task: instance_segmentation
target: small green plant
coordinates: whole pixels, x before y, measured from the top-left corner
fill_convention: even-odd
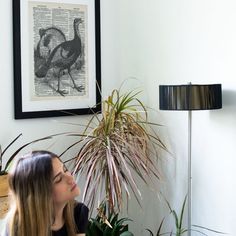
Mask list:
[[[165,218],[163,218],[158,228],[157,232],[155,236],[160,236],[164,234],[162,233],[161,232],[161,231],[164,221]],[[150,234],[150,236],[154,236],[154,234],[150,229],[146,229]]]
[[[183,221],[184,211],[186,203],[187,196],[186,196],[182,205],[181,212],[179,216],[176,211],[172,209],[168,201],[166,199],[166,202],[170,211],[170,214],[174,217],[175,225],[175,232],[173,232],[173,230],[169,232],[161,233],[161,230],[164,223],[164,219],[166,218],[163,218],[159,226],[156,234],[155,235],[155,236],[168,235],[172,236],[173,235],[180,236],[187,232],[188,231],[187,229],[183,227]],[[154,234],[150,229],[146,229],[150,234],[150,236],[154,236]]]
[[[125,224],[125,222],[130,221],[132,221],[128,218],[120,218],[119,220],[119,214],[117,213],[111,212],[107,212],[107,207],[105,203],[104,201],[99,207],[97,210],[98,210],[98,214],[97,214],[96,218],[90,218],[89,221],[89,225],[85,236],[134,236],[128,229],[128,224]]]
[[[166,202],[170,211],[170,215],[174,218],[175,226],[175,230],[172,230],[169,232],[162,233],[161,231],[164,221],[164,217],[162,220],[155,235],[150,229],[146,229],[150,234],[150,236],[156,236],[167,235],[171,236],[173,235],[177,236],[181,236],[188,232],[188,229],[183,226],[183,221],[185,208],[186,204],[187,196],[185,196],[184,200],[182,205],[180,214],[176,214],[178,213],[171,207],[169,202],[165,199]],[[209,231],[219,234],[225,234],[225,233],[218,231],[205,227],[196,225],[192,225],[193,228],[190,230],[196,232],[202,235],[208,235],[202,231],[204,230]]]
[[[181,208],[181,212],[179,216],[176,211],[172,209],[168,201],[166,201],[168,205],[171,215],[174,217],[175,225],[176,232],[175,233],[176,236],[180,236],[187,232],[188,231],[187,229],[183,227],[183,219],[184,213],[187,197],[186,195],[185,197]],[[172,231],[171,234],[172,236]]]

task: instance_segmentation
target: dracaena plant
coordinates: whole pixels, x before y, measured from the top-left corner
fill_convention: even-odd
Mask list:
[[[77,155],[74,160],[73,172],[78,175],[82,174],[86,179],[83,195],[83,200],[92,208],[94,207],[95,199],[104,199],[100,193],[104,194],[109,203],[109,210],[120,210],[124,199],[129,197],[132,192],[140,205],[141,194],[136,176],[148,185],[148,178],[160,178],[158,170],[155,164],[156,162],[152,157],[158,158],[160,148],[166,150],[165,146],[155,131],[155,126],[159,126],[158,124],[149,122],[147,108],[138,98],[140,91],[131,91],[123,94],[118,90],[113,90],[110,96],[102,102],[102,113],[92,115],[84,130],[83,134],[73,134],[82,137],[79,141],[72,143],[69,149],[78,143],[82,144]]]

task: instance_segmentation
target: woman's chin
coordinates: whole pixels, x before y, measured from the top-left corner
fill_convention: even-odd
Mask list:
[[[72,191],[75,196],[79,196],[80,194],[80,189],[77,185],[76,187],[72,189]]]

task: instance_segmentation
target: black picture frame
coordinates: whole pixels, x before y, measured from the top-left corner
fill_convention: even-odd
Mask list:
[[[101,66],[100,31],[100,0],[63,0],[52,2],[53,1],[39,0],[13,0],[13,54],[14,76],[14,119],[21,119],[51,117],[90,114],[101,111]],[[80,55],[73,53],[78,51],[78,39],[73,51],[69,51],[75,43],[75,37],[69,37],[70,33],[66,36],[64,22],[69,22],[68,31],[74,32],[76,36],[75,25],[75,21],[78,21],[77,12],[79,17],[84,25],[79,36],[82,43]],[[71,55],[76,55],[72,58],[76,62],[70,66],[69,60]],[[76,85],[77,81],[81,82],[80,86]],[[63,40],[67,41],[67,45],[63,44]],[[50,17],[53,24],[49,25]],[[73,45],[68,43],[73,41]],[[72,45],[68,50],[68,45]]]

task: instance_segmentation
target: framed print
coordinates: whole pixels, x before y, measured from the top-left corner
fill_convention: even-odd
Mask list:
[[[88,114],[101,111],[101,87],[100,32],[100,0],[13,0],[13,35],[14,69],[14,83],[15,119],[35,118],[46,117],[61,116],[79,114]]]

